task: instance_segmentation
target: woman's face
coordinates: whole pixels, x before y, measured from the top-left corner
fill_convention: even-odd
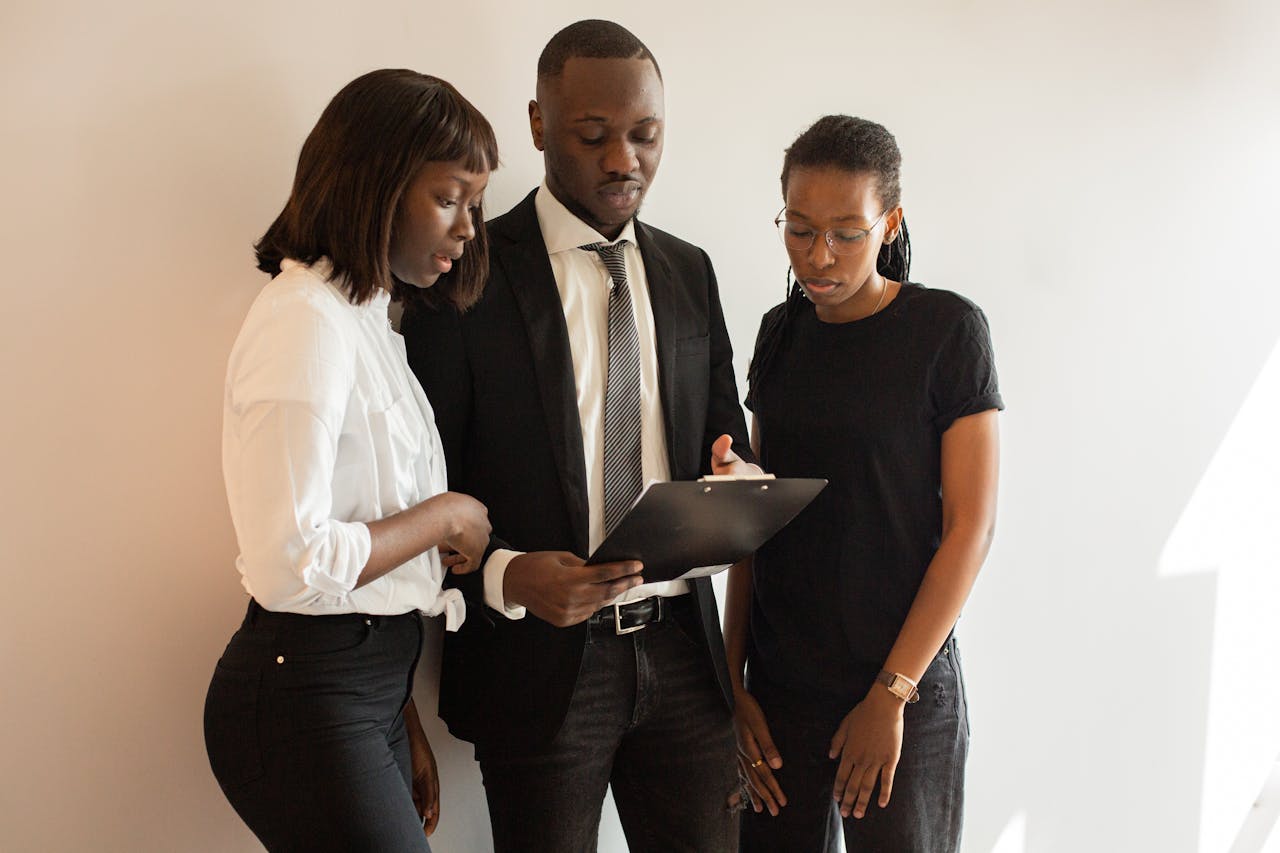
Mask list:
[[[812,245],[806,249],[787,249],[795,276],[821,319],[837,322],[862,317],[872,312],[882,293],[880,278],[876,270],[877,256],[887,234],[895,234],[903,215],[900,207],[885,212],[874,174],[847,171],[832,167],[796,168],[790,172],[782,217],[788,221],[784,227],[801,236],[813,234]],[[838,229],[846,239],[837,234],[830,235],[842,253],[834,252],[825,237],[829,229]],[[858,229],[869,231],[859,240]]]
[[[461,257],[465,243],[476,236],[472,214],[479,209],[489,176],[488,172],[469,172],[461,161],[433,161],[425,164],[408,186],[395,216],[389,258],[392,273],[401,281],[422,288],[430,287]]]

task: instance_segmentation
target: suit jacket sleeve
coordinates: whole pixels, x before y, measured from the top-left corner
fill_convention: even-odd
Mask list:
[[[706,268],[708,295],[710,350],[710,391],[701,463],[703,475],[712,473],[710,462],[712,442],[721,435],[728,434],[733,437],[733,448],[740,458],[753,463],[758,462],[750,447],[749,436],[742,410],[738,400],[738,390],[734,373],[732,346],[726,326],[716,276],[708,255],[702,251],[701,256]]]

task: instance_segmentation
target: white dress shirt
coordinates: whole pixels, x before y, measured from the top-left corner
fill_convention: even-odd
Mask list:
[[[447,490],[445,462],[431,406],[408,366],[402,338],[391,329],[387,313],[389,296],[382,290],[366,305],[354,305],[327,278],[331,267],[325,260],[311,267],[285,260],[279,275],[266,285],[252,305],[230,355],[224,398],[223,471],[240,553],[236,563],[245,589],[266,609],[318,615],[356,612],[389,615],[419,610],[431,615],[446,613],[446,627],[455,631],[466,613],[459,590],[441,590],[444,573],[435,547],[360,588],[353,588],[372,551],[368,522],[391,515]]]
[[[592,552],[604,540],[604,400],[608,361],[608,299],[614,282],[598,253],[578,248],[589,243],[612,243],[569,211],[549,190],[544,182],[535,196],[535,208],[564,311],[572,357],[587,476],[589,515],[589,548]],[[654,322],[644,266],[636,241],[633,222],[628,222],[617,239],[627,241],[624,254],[641,359],[642,475],[645,483],[670,480],[670,473],[658,379]],[[509,561],[521,552],[496,550],[484,566],[485,602],[514,619],[524,616],[524,608],[507,606],[502,594],[504,574]],[[655,595],[670,596],[688,592],[687,582],[681,580],[644,584],[624,593],[616,602],[623,603]]]

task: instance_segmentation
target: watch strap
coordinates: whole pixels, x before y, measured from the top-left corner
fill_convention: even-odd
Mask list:
[[[919,693],[917,683],[898,673],[893,673],[882,669],[876,677],[876,682],[884,685],[889,691],[909,704],[913,704],[919,700]]]

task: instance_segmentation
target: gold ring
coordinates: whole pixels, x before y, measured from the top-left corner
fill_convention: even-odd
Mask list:
[[[754,769],[764,763],[764,758],[760,758],[753,763],[749,766]]]

